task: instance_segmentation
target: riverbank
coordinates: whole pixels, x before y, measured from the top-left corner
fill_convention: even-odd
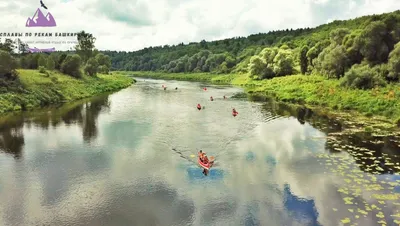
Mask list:
[[[87,98],[100,94],[119,90],[127,87],[134,83],[134,79],[130,78],[123,74],[115,72],[111,75],[98,74],[97,77],[91,77],[85,76],[81,79],[77,79],[67,75],[65,75],[55,71],[51,72],[47,75],[36,70],[18,70],[19,76],[19,82],[13,84],[5,90],[4,89],[0,90],[0,114],[8,112],[26,110],[38,107],[40,107]]]
[[[154,79],[198,81],[210,82],[216,84],[230,84],[244,87],[249,94],[259,96],[271,97],[279,101],[295,104],[305,105],[310,108],[316,107],[334,111],[339,114],[350,111],[358,117],[364,120],[375,121],[373,120],[383,121],[387,120],[400,126],[400,85],[390,85],[384,88],[368,90],[351,89],[340,86],[340,81],[331,79],[329,80],[322,76],[314,75],[294,75],[264,80],[250,80],[246,74],[221,74],[223,75],[200,73],[191,73],[189,74],[181,73],[141,72],[118,72],[139,77],[155,78]]]

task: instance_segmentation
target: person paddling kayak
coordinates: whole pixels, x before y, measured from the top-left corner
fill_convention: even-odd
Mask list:
[[[197,107],[198,110],[202,110],[200,109],[202,108],[200,104],[198,104]]]
[[[205,91],[208,89],[205,87],[202,89]]]
[[[223,98],[226,99],[226,96],[224,94]]]
[[[212,102],[214,100],[212,96],[211,95],[210,99]]]
[[[232,114],[235,118],[236,117],[238,113],[234,107],[232,110]]]

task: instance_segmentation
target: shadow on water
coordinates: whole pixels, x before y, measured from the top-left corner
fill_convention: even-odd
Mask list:
[[[2,118],[0,120],[0,151],[10,154],[16,159],[21,158],[24,144],[24,138],[23,129],[25,125],[28,128],[36,127],[47,131],[51,126],[56,127],[63,123],[66,125],[77,125],[81,127],[84,141],[89,143],[96,138],[98,133],[97,122],[97,118],[101,112],[109,109],[110,105],[108,95],[103,96],[99,96],[91,99],[64,105],[58,107],[32,112],[27,112]]]
[[[337,154],[343,152],[349,153],[354,159],[359,168],[366,173],[383,174],[391,174],[400,172],[400,167],[396,167],[396,163],[400,163],[400,141],[399,137],[394,136],[385,136],[375,135],[370,132],[361,131],[359,130],[352,132],[345,132],[346,126],[338,119],[332,118],[326,115],[317,114],[312,110],[303,106],[296,106],[274,101],[270,99],[262,99],[267,102],[263,106],[262,110],[266,113],[289,117],[295,117],[302,126],[307,123],[325,133],[327,141],[325,145],[326,150],[331,154]],[[259,98],[253,97],[251,100],[259,101]]]

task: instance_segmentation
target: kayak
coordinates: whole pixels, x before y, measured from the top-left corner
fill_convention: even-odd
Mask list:
[[[233,116],[236,117],[238,113],[239,112],[236,112],[232,113]]]
[[[214,158],[212,157],[209,158],[211,159],[208,164],[202,163],[204,162],[201,162],[200,158],[198,158],[198,162],[201,167],[207,170],[209,170],[212,166],[214,162]]]

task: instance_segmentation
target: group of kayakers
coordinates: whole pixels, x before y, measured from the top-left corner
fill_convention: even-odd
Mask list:
[[[164,85],[162,85],[162,88],[165,90],[168,88]],[[177,90],[179,88],[177,87],[174,89]]]
[[[235,118],[238,114],[238,113],[234,107],[232,110],[232,114]],[[203,108],[198,102],[197,107],[198,110],[204,109],[204,105]],[[210,96],[210,101],[214,101],[214,100],[213,96]],[[207,88],[205,87],[202,89],[205,91],[207,91]],[[223,99],[227,99],[227,98],[224,94]]]

